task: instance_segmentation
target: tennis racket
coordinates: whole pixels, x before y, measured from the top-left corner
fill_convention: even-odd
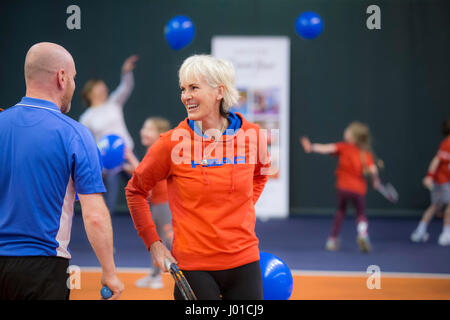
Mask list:
[[[387,182],[388,183],[384,183],[380,180],[384,180],[382,176],[385,174],[384,171],[385,168],[384,161],[380,159],[377,159],[376,164],[379,169],[378,172],[379,176],[380,176],[378,185],[374,188],[377,191],[386,199],[390,202],[394,204],[398,202],[399,196],[398,192],[397,191],[391,183]]]
[[[380,182],[376,188],[374,189],[377,191],[385,198],[392,203],[396,203],[398,201],[399,197],[397,190],[395,189],[391,183],[384,183],[384,184]]]
[[[176,264],[170,262],[170,261],[167,257],[165,260],[165,266],[172,276],[175,282],[175,283],[183,296],[184,300],[197,300],[197,298],[195,294],[189,284],[182,272],[178,267]]]

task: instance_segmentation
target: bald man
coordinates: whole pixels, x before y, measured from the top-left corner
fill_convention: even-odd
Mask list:
[[[75,194],[77,192],[80,200],[85,228],[89,240],[102,267],[103,274],[101,282],[113,291],[112,299],[118,299],[124,287],[117,276],[113,255],[113,236],[110,216],[102,196],[105,191],[101,175],[101,161],[93,136],[86,127],[64,115],[69,111],[75,87],[76,68],[72,57],[68,51],[57,44],[44,42],[33,45],[29,50],[25,59],[26,96],[17,104],[0,113],[0,184],[1,188],[0,197],[0,300],[19,299],[69,299],[70,290],[67,270],[71,256],[68,248],[72,224]]]

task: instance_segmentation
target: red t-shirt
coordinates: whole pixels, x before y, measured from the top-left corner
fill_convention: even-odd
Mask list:
[[[336,152],[334,155],[338,156],[338,165],[335,172],[337,179],[336,188],[345,190],[357,193],[363,195],[365,195],[367,191],[367,184],[363,172],[364,166],[367,169],[374,164],[371,152],[363,151],[354,145],[346,142],[340,142],[335,144],[336,146]],[[363,160],[365,158],[365,164],[363,167]]]
[[[440,145],[437,155],[439,159],[440,160],[439,165],[433,177],[436,184],[441,184],[450,182],[450,137],[448,137],[444,139]]]

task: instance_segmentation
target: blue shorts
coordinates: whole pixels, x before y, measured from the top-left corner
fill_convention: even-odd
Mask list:
[[[439,205],[443,205],[450,204],[450,182],[446,183],[440,184],[434,184],[432,189],[431,192],[431,203],[434,204]]]

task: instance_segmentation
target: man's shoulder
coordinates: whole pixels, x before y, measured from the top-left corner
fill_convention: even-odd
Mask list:
[[[92,136],[91,132],[89,130],[86,126],[79,122],[64,114],[58,114],[58,118],[65,124],[63,128],[67,131],[68,137],[73,136],[78,136],[82,138],[82,139],[86,139],[87,137],[91,138]]]
[[[16,108],[12,108],[15,106],[11,106],[9,107],[0,107],[0,115],[7,116],[5,115],[9,115],[14,111],[18,109]]]

